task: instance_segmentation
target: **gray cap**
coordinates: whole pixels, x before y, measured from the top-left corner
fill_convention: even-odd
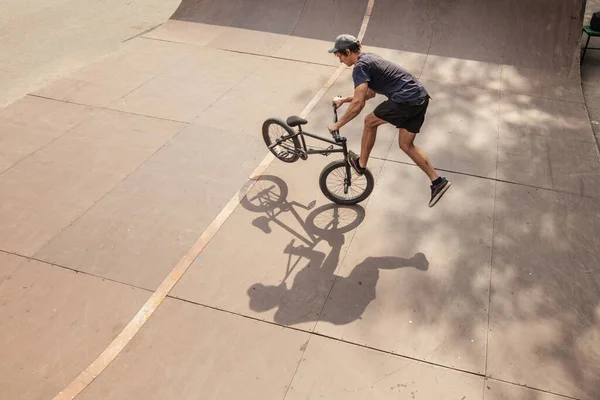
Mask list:
[[[333,53],[343,51],[347,49],[352,45],[358,42],[357,38],[349,34],[340,34],[335,40],[334,46],[333,48],[328,50],[329,53]]]

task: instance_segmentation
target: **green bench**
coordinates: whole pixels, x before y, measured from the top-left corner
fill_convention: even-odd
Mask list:
[[[591,29],[592,28],[588,25],[584,25],[582,31],[583,32],[584,32],[588,35],[587,40],[583,49],[583,53],[581,57],[581,63],[582,63],[585,56],[586,50],[587,52],[589,42],[591,37],[600,37],[600,31],[596,31]],[[591,50],[600,50],[600,48],[588,48]]]

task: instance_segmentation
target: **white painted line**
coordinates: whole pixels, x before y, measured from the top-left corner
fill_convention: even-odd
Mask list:
[[[87,369],[82,372],[65,388],[52,399],[54,400],[63,400],[72,399],[79,395],[96,377],[100,375],[121,352],[153,314],[168,294],[221,227],[246,195],[266,170],[275,157],[269,152],[253,172],[243,186],[238,190],[189,251],[176,265],[170,273],[135,316],[99,357],[90,364]],[[336,70],[321,89],[317,93],[300,114],[302,118],[308,116],[327,91],[339,77],[346,68],[342,63]],[[361,28],[357,38],[361,41],[364,36],[373,5],[375,0],[369,0]]]

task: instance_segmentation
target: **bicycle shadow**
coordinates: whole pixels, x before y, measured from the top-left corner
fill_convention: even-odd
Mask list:
[[[427,271],[430,266],[425,254],[417,253],[410,258],[396,257],[368,257],[352,269],[349,275],[345,276],[336,275],[347,234],[358,227],[364,219],[365,211],[361,206],[341,206],[334,204],[328,204],[315,209],[303,220],[294,207],[310,210],[314,207],[314,201],[307,206],[294,202],[287,202],[287,185],[280,178],[272,176],[262,176],[261,185],[243,200],[241,205],[250,210],[265,213],[253,220],[253,225],[268,235],[272,232],[272,224],[277,225],[295,236],[282,252],[289,255],[285,275],[279,285],[266,285],[259,283],[251,285],[247,292],[250,308],[256,312],[266,312],[276,308],[273,321],[282,325],[292,325],[320,320],[339,325],[350,323],[360,318],[369,304],[376,298],[376,287],[381,271],[404,268],[414,268],[421,271]],[[304,230],[305,235],[293,229],[277,218],[284,213],[292,213]],[[289,288],[287,280],[291,274],[302,262],[302,266],[293,278]],[[330,249],[327,253],[316,249],[320,243],[325,243]],[[334,283],[336,286],[335,297],[329,297]],[[329,313],[321,313],[327,301]],[[296,240],[303,241],[301,245],[295,245]],[[293,256],[298,258],[292,263]]]

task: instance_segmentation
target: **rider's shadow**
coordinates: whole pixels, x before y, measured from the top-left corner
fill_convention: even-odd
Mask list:
[[[294,246],[295,238],[283,251],[289,256],[285,276],[279,285],[254,284],[247,290],[250,308],[257,312],[266,312],[275,308],[274,321],[279,324],[292,325],[319,320],[326,321],[337,325],[350,323],[360,318],[368,305],[376,298],[376,287],[381,270],[412,268],[427,272],[429,264],[425,255],[419,252],[409,258],[395,257],[369,257],[354,267],[347,277],[334,274],[340,263],[340,256],[346,239],[344,234],[356,228],[364,218],[364,209],[359,206],[346,207],[329,204],[314,210],[304,221],[299,221],[310,239],[278,221],[277,216],[284,212],[291,212],[300,219],[293,206],[309,208],[286,200],[287,189],[284,182],[275,177],[262,177],[269,189],[261,195],[267,200],[262,203],[266,216],[258,216],[253,224],[269,235],[272,231],[269,224],[276,223],[307,244]],[[322,241],[332,248],[327,254],[314,248]],[[287,279],[296,267],[301,265],[299,261],[303,261],[302,267],[293,278],[293,282],[289,283]],[[326,313],[321,314],[326,301],[328,306]],[[330,293],[335,281],[335,296]],[[273,195],[276,185],[279,196]],[[296,256],[296,263],[291,262]]]

